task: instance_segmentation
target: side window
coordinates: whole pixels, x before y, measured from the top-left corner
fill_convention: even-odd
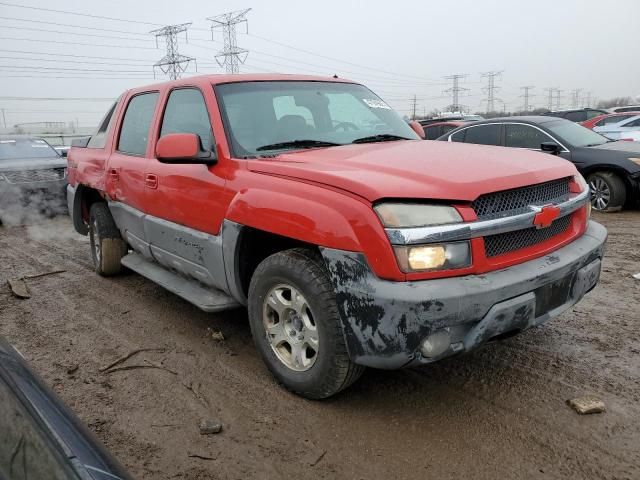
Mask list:
[[[161,136],[172,133],[192,133],[198,135],[201,141],[202,147],[206,150],[210,150],[213,145],[213,138],[210,120],[209,116],[202,93],[198,89],[190,88],[173,90],[170,94],[165,110],[160,135]]]
[[[595,110],[588,110],[587,113],[587,119],[591,119],[600,115],[602,115],[602,112]]]
[[[452,125],[443,125],[442,128],[442,132],[441,134],[443,135],[447,133],[456,128],[458,128]]]
[[[541,143],[546,142],[553,141],[548,135],[533,127],[527,125],[515,124],[505,124],[505,146],[509,147],[535,149],[540,149]]]
[[[575,111],[573,112],[568,112],[565,116],[566,119],[575,122],[581,122],[587,120],[587,112],[585,111]]]
[[[121,129],[117,150],[123,153],[134,155],[145,155],[148,143],[150,127],[159,93],[154,92],[152,93],[141,94],[132,98],[127,107]]]
[[[500,133],[500,124],[489,124],[487,125],[474,126],[467,129],[464,141],[466,143],[489,145],[500,145],[499,133]]]
[[[119,101],[118,99],[111,107],[103,118],[96,132],[90,139],[87,145],[87,148],[104,148],[106,142],[107,134],[111,129],[113,122],[114,124],[115,117],[114,113]]]
[[[633,121],[625,124],[624,127],[640,127],[640,119]]]
[[[432,140],[437,139],[440,135],[441,137],[441,126],[435,125],[437,126],[433,126],[423,127],[423,128],[425,132],[425,138],[428,140]]]
[[[279,96],[273,98],[273,105],[275,114],[277,120],[281,120],[283,117],[287,117],[291,120],[296,117],[304,120],[308,126],[315,127],[314,120],[311,111],[306,107],[296,105],[295,100],[293,96]]]
[[[470,130],[468,129],[463,129],[451,135],[450,140],[453,142],[464,142],[465,140],[465,135],[467,130]]]

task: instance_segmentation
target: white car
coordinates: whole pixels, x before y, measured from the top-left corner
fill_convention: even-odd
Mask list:
[[[613,140],[629,140],[640,141],[640,115],[636,115],[636,116],[614,123],[605,124],[601,126],[594,126],[593,130]]]
[[[609,112],[614,113],[622,113],[627,112],[640,111],[640,105],[629,105],[627,106],[615,107],[608,109]]]

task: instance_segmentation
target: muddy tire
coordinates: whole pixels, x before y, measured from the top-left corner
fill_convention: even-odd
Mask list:
[[[119,231],[113,219],[106,203],[99,202],[92,205],[90,211],[89,235],[92,257],[96,273],[102,276],[111,276],[116,275],[122,271],[121,259],[127,252],[127,245],[122,239]]]
[[[587,181],[591,190],[591,201],[593,209],[603,212],[614,212],[622,209],[626,201],[627,196],[626,187],[622,179],[613,172],[605,171],[600,171],[589,175]]]
[[[305,249],[292,249],[271,255],[259,264],[252,277],[249,290],[248,303],[249,318],[253,339],[265,363],[276,378],[290,391],[310,399],[321,399],[329,397],[348,387],[360,377],[365,368],[351,362],[348,355],[333,287],[321,258],[315,252]]]

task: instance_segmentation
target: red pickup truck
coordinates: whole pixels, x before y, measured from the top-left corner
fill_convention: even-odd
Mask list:
[[[327,398],[352,384],[366,367],[393,369],[430,363],[534,327],[574,305],[598,283],[607,230],[590,219],[589,188],[570,162],[533,151],[440,142],[423,142],[410,125],[365,86],[342,79],[279,75],[208,75],[164,83],[125,91],[107,114],[95,135],[71,148],[68,158],[68,205],[76,231],[89,236],[96,272],[113,276],[126,266],[209,312],[246,305],[255,344],[269,369],[286,388],[310,398]]]

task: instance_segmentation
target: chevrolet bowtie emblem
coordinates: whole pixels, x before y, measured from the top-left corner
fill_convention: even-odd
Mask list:
[[[534,217],[533,223],[538,229],[543,228],[547,228],[559,217],[560,213],[560,208],[554,205],[548,205],[541,207],[535,206],[531,206],[532,210],[537,213]]]

